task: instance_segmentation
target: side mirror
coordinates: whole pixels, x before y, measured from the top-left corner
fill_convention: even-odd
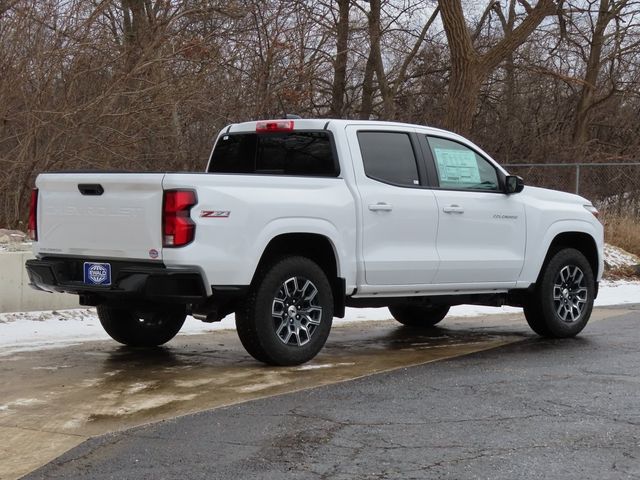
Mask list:
[[[513,175],[507,175],[505,179],[505,193],[507,194],[520,193],[524,188],[524,181],[522,177]]]

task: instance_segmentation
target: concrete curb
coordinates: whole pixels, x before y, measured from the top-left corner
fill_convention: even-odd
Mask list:
[[[0,313],[13,312],[48,310],[71,308],[78,308],[78,297],[74,295],[42,292],[32,289],[29,285],[28,275],[24,266],[26,260],[33,258],[32,252],[0,252]]]

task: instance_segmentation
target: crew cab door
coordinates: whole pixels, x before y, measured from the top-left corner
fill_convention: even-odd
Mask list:
[[[427,167],[436,179],[433,190],[439,212],[437,248],[440,259],[439,269],[433,283],[477,284],[488,283],[516,282],[523,267],[525,251],[526,227],[525,210],[517,194],[508,195],[502,192],[497,166],[467,145],[448,139],[429,136],[420,139],[428,142],[426,149]]]
[[[420,157],[420,149],[415,131],[402,127],[378,127],[353,125],[345,127],[360,199],[359,254],[365,274],[365,283],[371,285],[414,285],[431,283],[437,271],[439,260],[436,248],[438,213],[435,197],[432,191],[426,187],[426,170],[423,163],[418,161]]]

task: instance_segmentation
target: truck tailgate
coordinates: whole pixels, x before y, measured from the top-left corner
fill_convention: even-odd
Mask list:
[[[38,256],[71,255],[92,258],[160,259],[162,248],[161,216],[163,197],[162,181],[164,173],[62,173],[58,174],[42,174],[37,178],[36,185],[39,190],[38,211],[38,239],[34,249]]]

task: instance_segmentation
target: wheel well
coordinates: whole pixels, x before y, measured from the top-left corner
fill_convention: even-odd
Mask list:
[[[337,258],[331,241],[325,236],[319,234],[301,233],[287,233],[274,237],[265,248],[257,267],[256,272],[267,265],[276,258],[285,256],[298,255],[311,259],[321,267],[327,276],[332,287],[334,302],[334,316],[343,318],[345,306],[345,280],[338,277]]]
[[[552,242],[548,250],[541,272],[544,270],[544,267],[555,253],[564,248],[573,248],[579,250],[587,259],[592,269],[594,276],[597,276],[599,265],[598,253],[595,240],[589,234],[578,232],[566,232],[557,235]]]

